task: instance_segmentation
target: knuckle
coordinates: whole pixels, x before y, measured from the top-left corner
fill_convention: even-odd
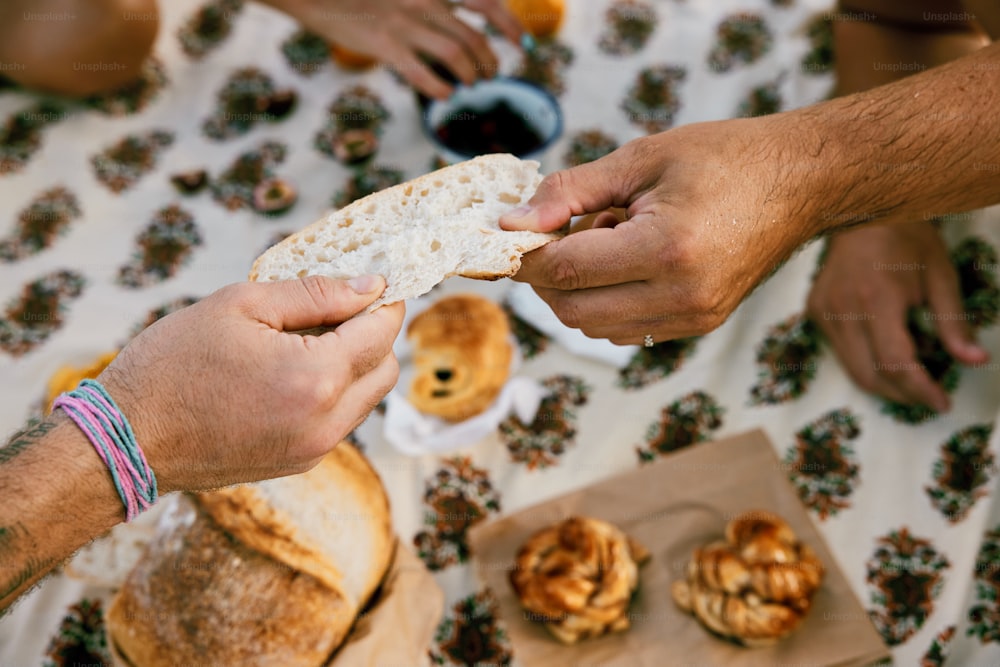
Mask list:
[[[558,252],[551,261],[550,276],[550,281],[555,288],[566,291],[573,291],[579,289],[583,286],[582,278],[573,259]]]
[[[582,315],[574,300],[566,298],[555,298],[550,301],[550,306],[561,323],[570,328],[579,329],[584,324]]]
[[[438,54],[443,57],[446,61],[456,67],[464,65],[467,59],[464,51],[460,45],[454,41],[449,40],[442,43]]]
[[[875,377],[869,373],[863,373],[853,369],[848,371],[849,374],[854,382],[864,391],[868,393],[875,393],[876,387]]]
[[[705,312],[692,316],[691,320],[691,324],[697,335],[704,335],[713,331],[720,327],[726,320],[725,316],[717,312]]]
[[[310,275],[301,279],[301,284],[310,299],[318,306],[323,306],[331,302],[332,293],[334,289],[326,278],[318,275]]]
[[[322,373],[302,381],[302,392],[304,397],[310,405],[324,410],[336,402],[341,392],[342,381],[332,373]]]

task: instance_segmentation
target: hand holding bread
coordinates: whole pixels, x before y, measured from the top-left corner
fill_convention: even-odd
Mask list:
[[[315,465],[332,446],[355,428],[395,383],[399,370],[391,346],[402,325],[403,307],[399,305],[354,317],[380,295],[384,283],[374,276],[351,283],[317,277],[272,284],[239,284],[225,287],[195,304],[157,322],[138,335],[98,377],[128,416],[164,494],[173,490],[197,490],[303,472]],[[335,324],[337,329],[319,336],[303,336],[285,332]]]

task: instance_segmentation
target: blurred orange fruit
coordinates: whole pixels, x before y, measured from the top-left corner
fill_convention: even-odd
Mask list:
[[[565,0],[506,0],[507,7],[519,20],[526,31],[537,37],[545,37],[551,35],[557,31],[561,23],[565,10]]]
[[[332,43],[330,49],[331,55],[334,61],[339,65],[348,69],[366,69],[376,64],[377,60],[366,55],[355,52]]]
[[[46,398],[46,413],[50,413],[53,401],[62,393],[74,390],[83,379],[96,378],[116,357],[118,351],[102,354],[92,364],[83,367],[63,366],[50,378]]]

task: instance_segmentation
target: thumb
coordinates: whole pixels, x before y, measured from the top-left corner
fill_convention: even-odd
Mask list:
[[[622,169],[621,164],[624,147],[595,161],[550,174],[544,178],[528,203],[501,216],[500,225],[502,229],[551,232],[567,224],[572,216],[602,211],[613,206],[627,206],[632,194],[622,180],[622,174],[630,171]]]
[[[929,272],[926,281],[929,308],[925,316],[933,318],[935,327],[946,350],[959,362],[966,365],[979,364],[988,361],[989,352],[976,343],[962,300],[954,268],[949,260],[942,270]]]
[[[266,283],[249,283],[245,286],[253,293],[249,310],[253,317],[275,329],[283,331],[297,331],[310,328],[340,324],[360,312],[382,294],[385,288],[385,280],[379,275],[366,275],[346,280],[340,280],[314,274],[301,279]]]

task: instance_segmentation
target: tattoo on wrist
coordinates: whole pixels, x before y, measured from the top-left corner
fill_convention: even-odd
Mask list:
[[[35,424],[29,424],[29,426],[15,433],[8,441],[6,445],[0,448],[0,464],[6,463],[14,458],[55,428],[57,426],[50,418]]]
[[[26,583],[31,581],[40,575],[49,571],[56,562],[56,559],[43,560],[35,558],[29,558],[19,567],[18,567],[12,578],[8,579],[8,575],[4,572],[0,578],[0,604],[6,598],[16,592]]]

